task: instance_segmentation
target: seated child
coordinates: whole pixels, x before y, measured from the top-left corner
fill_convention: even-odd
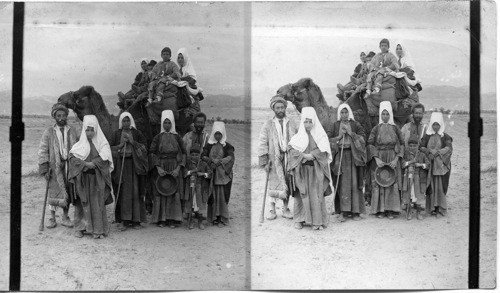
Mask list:
[[[140,86],[145,76],[147,76],[148,66],[149,61],[147,59],[143,58],[142,60],[141,58],[141,64],[140,64],[142,71],[137,74],[135,78],[134,82],[131,86],[131,88],[128,92],[124,94],[120,91],[119,93],[118,91],[119,102],[116,104],[121,108],[123,108],[126,103],[126,99],[131,99],[135,100],[136,97],[140,94],[136,90],[137,87]]]
[[[430,161],[424,153],[419,151],[419,144],[417,136],[410,136],[408,143],[408,148],[405,149],[402,166],[404,170],[402,193],[402,205],[410,210],[407,215],[408,220],[412,219],[412,215],[411,207],[412,203],[417,215],[417,220],[421,220],[424,218],[421,214],[425,207],[426,190],[429,182],[427,179],[428,174],[428,170],[430,166]]]
[[[371,63],[373,67],[369,75],[367,80],[368,84],[368,96],[371,92],[371,84],[374,77],[375,79],[375,85],[374,92],[377,93],[381,90],[383,77],[387,75],[390,71],[398,71],[399,67],[398,60],[395,55],[389,52],[389,40],[385,39],[382,39],[379,44],[381,52],[377,54],[372,58]]]
[[[149,93],[148,102],[147,106],[154,101],[160,101],[163,97],[163,91],[165,87],[167,82],[175,80],[179,80],[181,76],[179,68],[176,63],[175,63],[170,60],[171,56],[171,52],[170,48],[166,47],[161,51],[161,56],[163,61],[157,63],[152,70],[151,79],[148,88]]]

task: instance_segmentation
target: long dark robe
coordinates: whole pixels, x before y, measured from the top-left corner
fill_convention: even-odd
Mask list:
[[[420,145],[420,150],[427,155],[431,164],[429,171],[431,179],[431,183],[427,191],[426,209],[428,212],[438,207],[440,212],[446,213],[447,207],[446,193],[447,193],[451,171],[451,157],[453,150],[452,144],[453,138],[447,134],[445,132],[441,138],[438,134],[428,135],[426,134],[422,139]],[[438,150],[438,153],[433,157],[430,152],[431,149]]]
[[[123,141],[122,137],[123,129],[115,130],[109,141],[112,152],[115,169],[113,170],[112,175],[113,189],[115,193],[115,198],[118,198],[115,211],[115,218],[117,222],[126,221],[131,221],[137,223],[147,221],[144,197],[146,193],[146,176],[148,168],[147,143],[145,138],[140,131],[133,128],[129,130],[133,138],[133,144],[127,143],[125,154],[123,153],[123,149],[118,149],[118,145]],[[120,174],[122,171],[122,177],[120,182]],[[116,194],[120,188],[120,195]],[[121,181],[121,187],[117,186]],[[122,159],[125,155],[125,160]],[[122,160],[124,163],[122,167]]]
[[[388,211],[401,212],[401,204],[399,191],[402,185],[401,165],[400,160],[404,154],[404,141],[403,136],[400,130],[397,126],[389,124],[378,124],[371,131],[368,141],[368,159],[370,166],[372,186],[371,213],[375,213]],[[377,167],[375,157],[377,157],[385,163],[391,162],[394,158],[398,157],[396,168],[396,180],[394,184],[388,187],[379,186],[375,180],[375,171]]]
[[[84,161],[71,154],[69,160],[70,160],[69,177],[71,181],[75,184],[77,195],[75,203],[74,222],[74,227],[75,231],[86,231],[98,235],[107,234],[109,225],[107,219],[105,202],[108,196],[111,196],[111,176],[109,170],[110,162],[105,161],[101,158],[92,142],[90,140],[90,153],[84,163]],[[85,162],[92,162],[96,165],[96,169],[86,169]]]
[[[365,140],[365,134],[363,126],[359,123],[349,119],[348,124],[352,132],[352,137],[346,134],[344,140],[345,144],[342,156],[342,163],[340,163],[340,159],[342,148],[342,140],[338,143],[332,139],[339,136],[341,121],[336,121],[331,129],[326,133],[330,139],[330,146],[332,151],[333,161],[331,164],[332,177],[336,193],[335,200],[335,209],[336,213],[342,212],[365,213],[364,197],[362,190],[363,186],[364,168],[367,160]],[[338,174],[339,176],[339,185],[335,186]],[[339,165],[340,167],[340,176],[339,173]]]
[[[312,136],[309,134],[309,144],[303,153],[293,148],[288,148],[289,158],[288,171],[293,173],[294,180],[297,190],[293,193],[294,197],[294,205],[293,218],[295,222],[316,226],[327,226],[329,222],[329,216],[326,209],[325,196],[332,193],[331,189],[329,185],[330,179],[330,175],[327,152],[322,152],[317,146]],[[314,156],[314,160],[303,163],[304,154],[310,154]]]
[[[233,168],[235,160],[234,151],[234,147],[229,143],[227,141],[223,147],[220,143],[212,144],[207,144],[204,148],[202,155],[203,160],[208,164],[212,171],[212,176],[210,186],[207,213],[207,220],[211,222],[215,220],[220,216],[225,224],[229,219],[228,203],[230,199],[233,175]],[[217,167],[213,162],[214,158],[221,160],[221,164]]]
[[[416,204],[423,207],[425,204],[425,193],[427,188],[431,181],[427,178],[429,174],[427,170],[430,166],[430,162],[424,153],[419,151],[413,152],[409,149],[405,149],[405,152],[402,166],[404,170],[402,190],[402,205],[405,206],[411,202],[412,184],[413,181],[413,190],[416,200]],[[414,160],[415,158],[415,163],[425,164],[427,168],[420,167],[416,167],[415,164],[410,164],[406,165],[407,162]],[[414,177],[410,179],[410,173]],[[413,171],[409,170],[413,168]]]
[[[208,199],[209,195],[210,183],[212,176],[212,171],[205,161],[199,160],[195,157],[190,156],[186,163],[186,169],[184,173],[185,181],[185,190],[183,198],[184,202],[184,212],[187,213],[191,212],[193,207],[193,201],[196,201],[196,206],[200,209],[196,212],[205,218],[207,214],[207,207]],[[187,171],[197,169],[198,171],[187,176]],[[199,172],[208,174],[208,178],[206,178],[197,174]]]
[[[164,132],[157,135],[153,140],[150,147],[150,151],[153,185],[159,176],[156,166],[158,166],[167,172],[171,172],[179,166],[183,167],[185,163],[185,159],[186,151],[181,137],[177,134]],[[163,221],[172,220],[179,222],[182,221],[182,216],[181,195],[184,191],[183,183],[182,168],[181,168],[177,177],[177,189],[174,195],[168,196],[162,196],[154,186],[153,191],[154,198],[153,203],[152,217],[151,222],[156,223]]]

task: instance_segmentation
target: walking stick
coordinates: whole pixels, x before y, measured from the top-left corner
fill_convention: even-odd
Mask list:
[[[262,209],[259,222],[261,223],[265,222],[264,221],[265,203],[266,201],[268,186],[269,177],[271,164],[271,161],[269,161],[268,165],[266,168],[267,175],[266,176],[265,190],[263,199],[262,208]]]
[[[340,156],[338,173],[337,176],[333,199],[331,207],[331,215],[334,215],[335,213],[335,199],[338,188],[338,184],[341,170],[342,159],[343,155],[344,143],[345,135],[343,135],[342,138],[342,144]]]
[[[46,209],[48,194],[50,178],[51,176],[51,171],[52,171],[49,167],[48,172],[48,177],[46,187],[45,197],[43,207],[43,211],[41,221],[39,228],[39,231],[44,231],[44,222]]]
[[[120,173],[119,180],[118,188],[116,197],[113,210],[114,221],[112,222],[116,222],[116,207],[120,193],[121,184],[122,180],[123,171],[124,167],[125,155],[125,151],[127,142],[124,143],[123,152],[123,156]]]

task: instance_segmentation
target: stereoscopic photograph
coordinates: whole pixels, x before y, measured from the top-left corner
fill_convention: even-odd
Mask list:
[[[467,128],[469,119],[470,21],[470,2],[377,2],[252,3],[252,190],[251,271],[252,289],[463,289],[468,287],[469,205],[469,158],[470,152]],[[484,123],[481,159],[481,229],[480,288],[496,287],[496,209],[497,205],[496,112],[496,6],[493,2],[481,1],[481,94],[481,113]]]
[[[474,89],[480,90],[482,129],[480,160],[481,192],[472,198],[480,200],[479,288],[496,288],[497,236],[497,18],[495,1],[481,1],[480,15],[474,12],[469,1],[198,2],[54,2],[0,3],[0,149],[0,183],[6,196],[0,197],[0,290],[46,291],[225,290],[437,290],[468,288],[470,235],[475,201],[469,196],[472,156],[479,151],[470,147],[469,130]],[[13,108],[21,101],[24,132],[12,133],[16,112]],[[11,140],[24,134],[21,156],[11,154]],[[471,20],[481,19],[480,40],[475,40]],[[10,247],[11,235],[19,235],[14,224],[20,222],[20,246]],[[480,44],[480,62],[474,60],[473,42]],[[480,88],[470,80],[480,67]],[[11,179],[21,180],[21,190],[18,194]],[[15,278],[19,261],[21,277]],[[11,171],[20,166],[20,175]]]
[[[23,119],[26,127],[22,161],[22,195],[21,290],[181,290],[250,289],[248,271],[249,243],[249,210],[247,203],[250,182],[246,147],[249,141],[250,120],[244,110],[246,95],[244,75],[245,57],[245,6],[241,3],[206,3],[25,3],[23,83]],[[12,17],[12,3],[2,5],[2,19]],[[10,105],[10,93],[6,91],[1,94],[5,104]],[[4,35],[12,33],[12,22],[5,26]],[[1,45],[12,53],[12,40]],[[8,277],[8,265],[1,273]],[[8,89],[8,79],[1,80]],[[8,126],[9,120],[4,119],[2,125]],[[8,139],[2,141],[8,149]],[[6,68],[3,77],[11,72]]]

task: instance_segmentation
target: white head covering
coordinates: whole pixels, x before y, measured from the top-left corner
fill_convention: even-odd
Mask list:
[[[129,118],[131,122],[130,128],[134,128],[137,129],[135,123],[135,122],[132,116],[129,112],[124,112],[120,115],[119,120],[119,129],[122,129],[122,121],[125,117],[129,117]]]
[[[225,147],[227,136],[224,122],[220,121],[215,121],[213,125],[211,134],[208,141],[209,144],[213,144],[217,143],[217,141],[214,136],[216,132],[220,132],[222,135],[220,142]]]
[[[435,134],[434,129],[433,131],[432,125],[437,122],[440,126],[438,133],[441,137],[444,135],[445,126],[443,116],[444,115],[440,112],[433,112],[431,115],[429,124],[428,125],[426,132],[426,134],[430,135]]]
[[[309,137],[307,133],[303,122],[307,119],[312,119],[313,126],[310,133],[317,145],[320,150],[328,153],[328,162],[332,162],[332,156],[329,142],[328,137],[319,120],[313,107],[303,107],[301,115],[301,120],[298,131],[291,139],[289,145],[295,149],[301,152],[305,151],[309,143]]]
[[[349,114],[348,119],[349,120],[355,120],[354,117],[353,113],[349,105],[345,103],[338,105],[337,115],[338,119],[336,120],[340,121],[341,119],[341,112],[343,108],[347,109]]]
[[[400,45],[402,49],[401,64],[401,68],[403,68],[407,67],[415,71],[415,66],[412,58],[410,53],[406,47],[402,45],[402,42],[398,42],[395,46]],[[399,57],[396,52],[396,56],[398,60],[399,58]]]
[[[142,63],[142,62],[146,62],[146,64],[149,64],[150,62],[150,60],[146,58],[141,58],[141,65]]]
[[[85,132],[88,127],[93,127],[95,133],[92,141],[101,158],[110,162],[110,172],[114,169],[111,151],[109,144],[100,127],[96,116],[91,115],[84,116],[82,129],[79,141],[75,144],[73,146],[70,152],[72,154],[76,157],[82,160],[86,160],[90,152],[90,146]]]
[[[162,112],[161,121],[161,133],[166,132],[163,125],[165,119],[169,119],[170,123],[171,121],[172,126],[169,132],[174,134],[178,132],[175,131],[175,119],[172,110],[165,110]]]
[[[196,80],[197,80],[196,73],[196,72],[193,65],[192,66],[191,60],[188,55],[187,49],[185,48],[180,48],[177,53],[176,57],[176,59],[179,54],[182,54],[184,59],[184,65],[182,68],[182,77],[186,77],[189,76]],[[181,66],[178,63],[179,67]]]
[[[380,124],[384,123],[382,119],[381,115],[384,110],[387,110],[390,116],[388,123],[389,124],[395,125],[393,117],[392,105],[391,104],[389,101],[384,101],[380,103],[379,110],[379,124]]]

